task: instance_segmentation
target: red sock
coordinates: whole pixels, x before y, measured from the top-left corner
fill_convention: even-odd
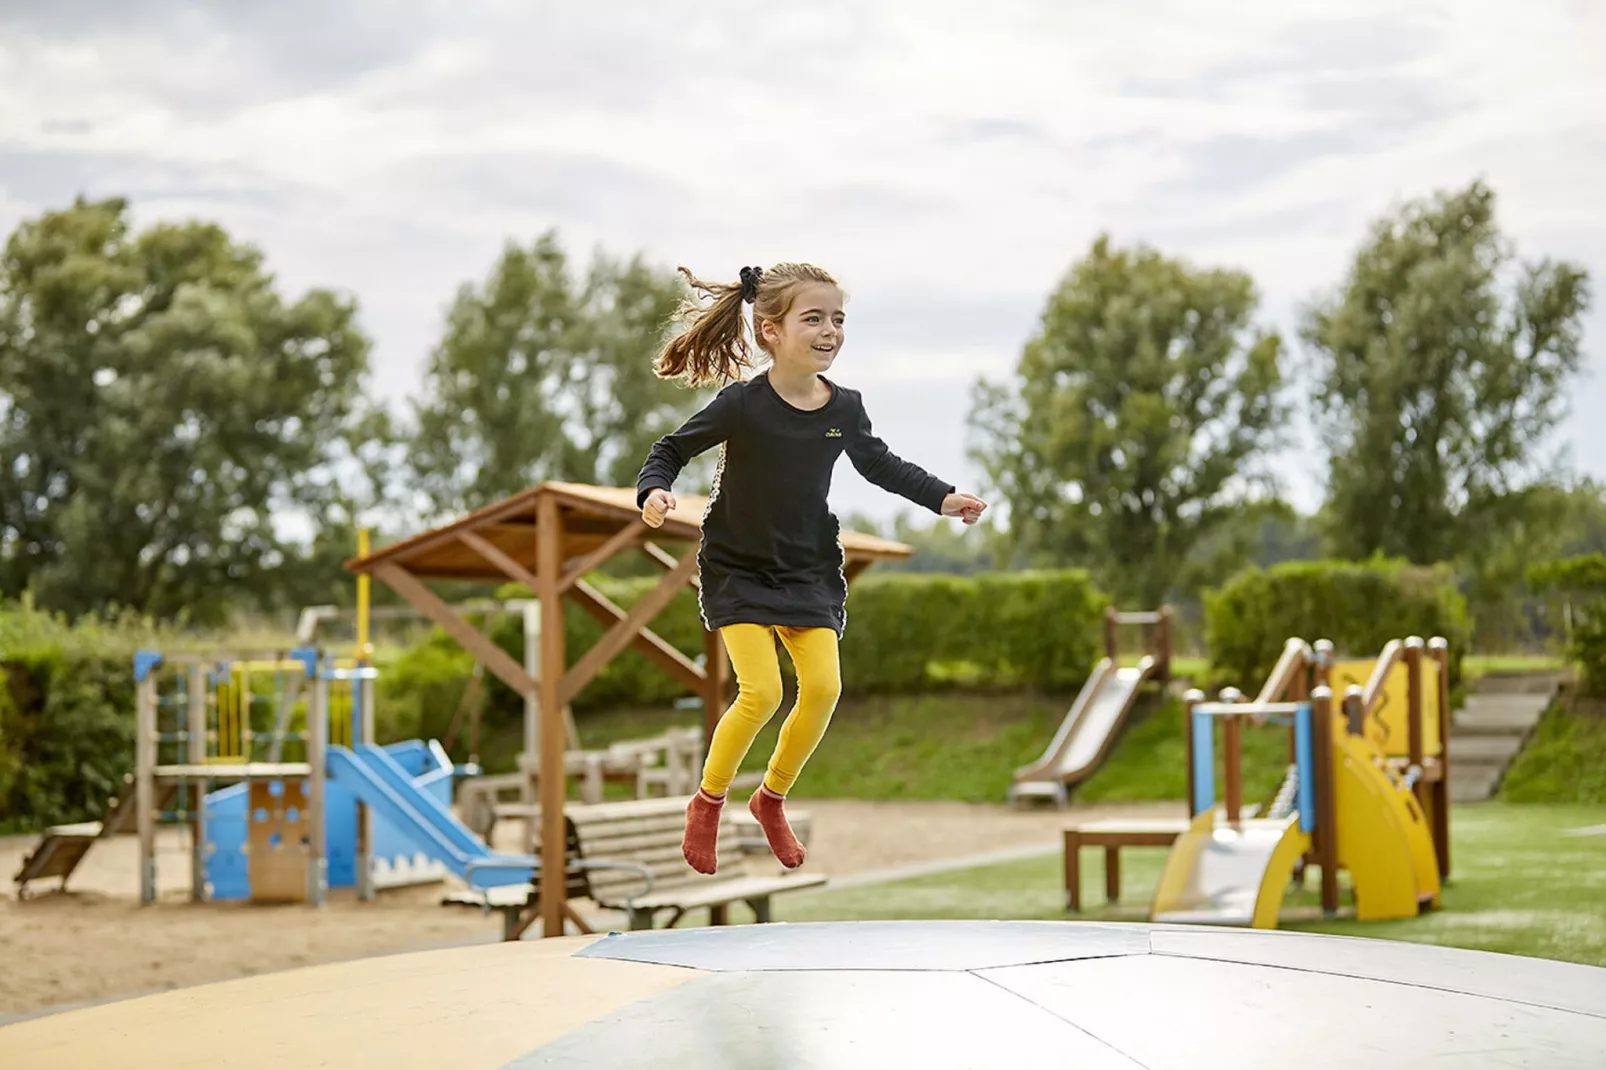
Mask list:
[[[705,874],[713,874],[717,867],[717,843],[720,817],[726,796],[712,796],[699,789],[688,805],[686,813],[686,824],[683,840],[683,856],[695,871]]]
[[[795,836],[784,814],[784,797],[761,786],[751,796],[749,802],[750,813],[758,820],[776,857],[784,867],[791,869],[800,866],[805,858],[805,849]]]

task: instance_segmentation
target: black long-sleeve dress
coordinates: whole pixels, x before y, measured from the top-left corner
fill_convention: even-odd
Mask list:
[[[700,610],[705,628],[714,629],[740,622],[798,627],[831,627],[841,636],[846,624],[846,586],[839,523],[827,504],[835,462],[844,452],[866,480],[940,515],[943,500],[955,487],[895,455],[873,431],[859,392],[826,380],[832,398],[818,410],[801,410],[783,400],[763,372],[748,380],[728,385],[701,411],[654,444],[638,476],[638,508],[653,489],[672,490],[675,479],[689,461],[717,444],[723,448],[702,526]]]

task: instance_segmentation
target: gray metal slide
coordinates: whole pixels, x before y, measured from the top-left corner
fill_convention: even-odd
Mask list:
[[[1050,744],[1037,762],[1017,770],[1008,796],[1011,802],[1024,798],[1052,798],[1060,807],[1068,803],[1068,787],[1088,777],[1103,760],[1118,730],[1130,712],[1140,688],[1155,670],[1155,658],[1146,655],[1135,667],[1117,668],[1109,657],[1101,659],[1073,703]]]

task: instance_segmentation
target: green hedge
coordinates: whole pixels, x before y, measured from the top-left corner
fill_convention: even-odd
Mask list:
[[[53,824],[97,819],[103,816],[106,800],[120,792],[122,777],[133,769],[134,697],[131,656],[148,636],[139,629],[86,623],[75,628],[26,606],[0,610],[0,788],[0,832],[16,832]]]
[[[1212,665],[1212,684],[1232,684],[1252,693],[1264,681],[1290,637],[1332,640],[1339,656],[1374,656],[1389,640],[1417,634],[1425,639],[1441,635],[1449,641],[1451,685],[1457,687],[1471,629],[1464,600],[1447,568],[1413,566],[1399,560],[1286,562],[1267,569],[1251,568],[1240,572],[1222,587],[1204,592],[1206,638]]]
[[[1567,630],[1568,657],[1579,666],[1579,687],[1584,694],[1606,698],[1606,556],[1596,553],[1537,564],[1530,569],[1530,583],[1536,588],[1560,597],[1571,610]]]
[[[844,693],[857,695],[911,692],[958,686],[1063,690],[1081,685],[1098,654],[1105,598],[1079,569],[956,576],[915,574],[866,575],[852,583],[847,604],[848,622],[841,651]],[[468,682],[474,659],[438,631],[382,667],[378,713],[385,739],[444,734]],[[613,659],[574,699],[575,711],[624,706],[666,706],[691,694],[682,684],[633,649]],[[702,631],[694,592],[680,593],[650,625],[663,639],[694,660],[702,656]],[[521,721],[523,700],[487,672],[481,730],[489,733]],[[570,604],[566,608],[566,650],[570,664],[605,633],[602,623]],[[475,621],[511,656],[523,661],[523,620],[503,615]],[[590,582],[613,602],[626,609],[655,584],[657,579],[615,580],[599,577]]]

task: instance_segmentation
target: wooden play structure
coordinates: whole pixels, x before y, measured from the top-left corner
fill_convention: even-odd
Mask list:
[[[547,482],[449,523],[349,561],[348,570],[380,580],[451,636],[526,702],[523,762],[529,815],[538,817],[539,882],[530,899],[539,903],[544,936],[564,933],[567,865],[553,863],[567,858],[565,813],[569,780],[577,771],[568,754],[578,749],[571,719],[564,715],[571,701],[613,657],[634,648],[700,697],[704,719],[700,743],[704,748],[728,702],[731,677],[728,660],[717,632],[704,631],[702,658],[693,661],[647,626],[681,589],[698,584],[696,547],[707,499],[689,494],[677,494],[678,506],[656,530],[641,521],[634,488]],[[533,673],[471,625],[426,585],[429,579],[524,585],[536,600],[535,627],[525,638],[535,649]],[[584,578],[589,572],[626,550],[640,552],[664,570],[662,580],[627,610],[614,604]],[[843,531],[844,574],[849,581],[877,560],[908,558],[913,548],[876,537]],[[562,611],[566,601],[577,605],[609,628],[589,651],[566,651]],[[666,874],[685,866],[677,854],[661,863]],[[678,558],[663,547],[677,542],[683,548]]]
[[[1065,876],[1068,909],[1081,909],[1079,851],[1089,845],[1106,851],[1106,898],[1119,896],[1119,850],[1129,846],[1171,846],[1150,910],[1150,921],[1275,927],[1287,887],[1313,863],[1320,871],[1320,904],[1326,917],[1339,910],[1339,873],[1348,871],[1358,920],[1408,917],[1437,905],[1450,869],[1448,771],[1449,666],[1446,640],[1391,640],[1375,658],[1336,658],[1330,642],[1291,639],[1260,692],[1251,700],[1229,687],[1212,703],[1197,689],[1185,695],[1189,818],[1172,822],[1094,821],[1065,830]],[[1244,799],[1241,742],[1243,728],[1271,723],[1289,728],[1289,766],[1271,798],[1250,803]],[[1220,737],[1222,799],[1216,797],[1216,747]]]

